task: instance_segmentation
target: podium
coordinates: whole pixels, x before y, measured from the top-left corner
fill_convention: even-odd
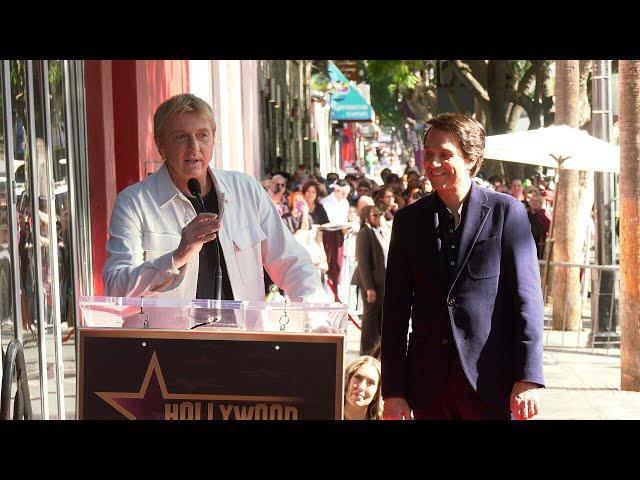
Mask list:
[[[79,419],[155,420],[333,420],[342,418],[344,353],[348,306],[337,303],[326,304],[164,299],[156,298],[81,297],[82,322],[78,330],[79,346],[77,408]]]

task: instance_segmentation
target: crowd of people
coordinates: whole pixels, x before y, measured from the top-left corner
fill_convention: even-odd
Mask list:
[[[356,268],[351,279],[343,279],[356,286],[364,304],[361,319],[361,356],[370,354],[380,336],[382,317],[382,299],[384,291],[385,270],[394,215],[401,209],[418,201],[433,192],[431,182],[417,170],[414,158],[409,158],[406,164],[393,170],[401,171],[402,175],[395,174],[388,166],[381,169],[379,179],[372,178],[366,163],[361,173],[346,173],[342,179],[334,171],[323,178],[318,170],[312,173],[303,165],[299,166],[293,175],[281,172],[268,177],[261,182],[286,226],[310,254],[323,282],[334,294],[336,301],[340,301],[337,292],[343,265],[345,234],[356,236]],[[481,171],[472,179],[478,184],[492,190],[510,195],[524,203],[527,210],[539,259],[543,258],[545,245],[549,234],[554,196],[553,181],[547,182],[539,173],[527,179],[514,178],[506,184],[498,174],[487,178]],[[372,149],[368,153],[371,166],[395,165],[396,158],[391,156],[386,149]],[[273,293],[273,283],[265,271],[265,289]]]

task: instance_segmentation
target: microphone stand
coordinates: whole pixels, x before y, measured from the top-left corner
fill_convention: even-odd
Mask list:
[[[214,299],[218,304],[221,303],[222,274],[221,265],[220,254],[219,235],[217,234],[214,240],[216,245],[217,259],[217,263],[214,276],[215,280],[214,285]],[[201,209],[202,213],[208,213],[201,196],[199,189],[193,189],[191,192],[196,198]],[[221,319],[221,311],[217,309],[214,318],[209,317],[208,323],[218,323]]]

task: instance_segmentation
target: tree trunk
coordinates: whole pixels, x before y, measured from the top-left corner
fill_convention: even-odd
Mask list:
[[[638,280],[640,276],[640,133],[640,61],[621,61],[619,65],[620,99],[620,134],[619,138],[621,160],[620,171],[620,191],[621,201],[620,224],[620,262],[621,284],[620,306],[621,330],[621,390],[640,391],[640,284]]]
[[[493,130],[493,134],[502,134],[507,132],[506,103],[506,84],[507,62],[503,60],[490,60],[488,74],[488,90],[490,93],[490,101],[489,103]]]
[[[550,71],[550,65],[545,63],[545,67],[543,70],[543,91],[542,102],[544,126],[549,126],[554,124],[555,116],[555,110],[553,98],[554,94]]]
[[[561,170],[554,205],[556,210],[554,231],[553,260],[562,262],[581,263],[582,244],[579,230],[583,229],[578,215],[579,205],[580,176],[577,170]],[[558,330],[579,330],[581,326],[580,274],[579,268],[559,267],[552,267],[553,278],[552,294],[553,298],[553,329]],[[579,127],[579,108],[580,76],[579,61],[563,60],[557,62],[555,118],[556,124],[565,124],[575,128]]]

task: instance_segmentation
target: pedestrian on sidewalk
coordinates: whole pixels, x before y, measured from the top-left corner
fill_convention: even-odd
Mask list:
[[[361,320],[361,332],[360,355],[370,355],[376,343],[380,336],[382,319],[382,302],[384,291],[386,261],[389,244],[389,239],[380,227],[381,212],[374,206],[365,206],[362,211],[361,218],[361,226],[356,239],[356,253],[357,265],[351,283],[357,285],[362,294],[364,308]]]
[[[337,290],[342,270],[344,257],[344,247],[345,235],[349,232],[350,228],[348,225],[349,203],[347,199],[350,189],[349,184],[344,180],[339,180],[334,184],[332,193],[320,201],[325,210],[329,220],[334,226],[341,226],[342,228],[335,230],[329,230],[324,232],[323,237],[323,241],[329,268],[327,275],[333,289]]]

